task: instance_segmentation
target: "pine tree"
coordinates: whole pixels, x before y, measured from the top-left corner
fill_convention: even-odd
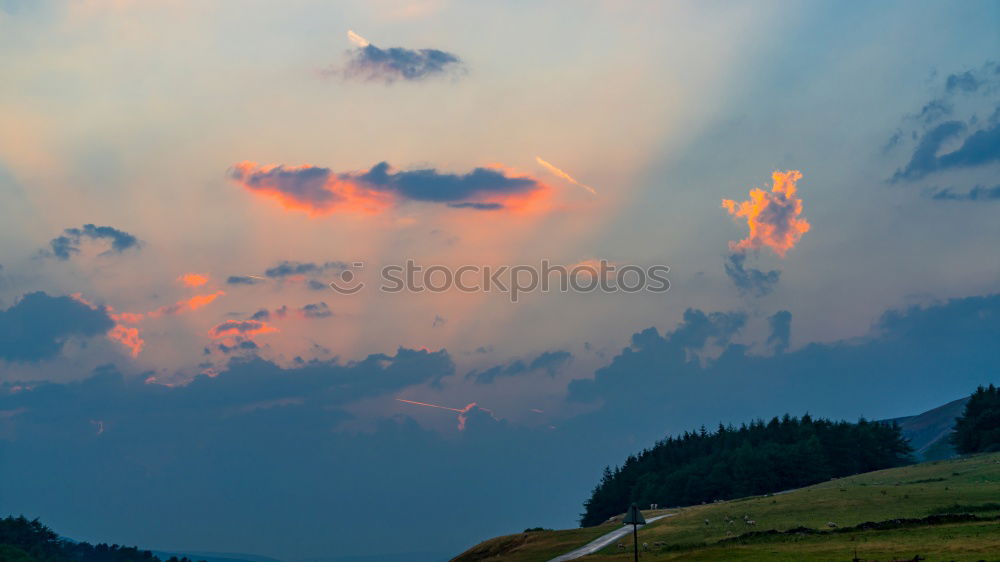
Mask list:
[[[1000,450],[1000,389],[991,384],[985,388],[980,386],[967,402],[962,417],[956,418],[956,422],[951,439],[958,452],[962,454],[968,454],[982,452],[991,452]]]

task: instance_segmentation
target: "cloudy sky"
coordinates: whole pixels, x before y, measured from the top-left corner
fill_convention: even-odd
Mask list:
[[[998,380],[1000,326],[1000,5],[995,2],[465,2],[422,0],[248,2],[0,1],[0,511],[37,516],[67,536],[159,548],[249,552],[295,561],[369,553],[439,560],[487,537],[535,526],[571,527],[602,468],[672,432],[784,413],[883,418],[921,412]],[[425,267],[610,264],[669,267],[669,291],[526,292],[515,302],[504,291],[382,292],[377,287],[381,268],[411,260]]]

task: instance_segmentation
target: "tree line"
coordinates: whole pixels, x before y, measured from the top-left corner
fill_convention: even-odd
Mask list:
[[[808,414],[798,418],[786,415],[780,419],[776,417],[767,422],[760,420],[737,427],[720,425],[713,433],[705,429],[662,440],[653,447],[628,457],[622,466],[613,469],[606,467],[599,483],[585,502],[580,526],[595,525],[623,512],[632,501],[643,507],[653,503],[663,506],[681,506],[775,492],[809,485],[838,477],[903,465],[912,462],[912,449],[902,436],[898,425],[860,420],[856,423],[811,418]]]
[[[57,534],[37,519],[29,520],[22,515],[18,517],[9,516],[0,520],[0,561],[7,562],[162,562],[149,551],[115,544],[111,545],[103,543],[95,545],[85,542],[76,542],[60,538]],[[172,557],[165,562],[193,562],[189,559]]]
[[[1000,451],[1000,389],[991,384],[987,387],[980,386],[967,402],[962,416],[956,419],[956,423],[951,438],[952,443],[959,454],[967,454]]]

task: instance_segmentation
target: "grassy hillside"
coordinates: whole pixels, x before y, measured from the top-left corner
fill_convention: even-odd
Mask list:
[[[742,499],[677,509],[675,516],[654,523],[639,531],[639,541],[649,543],[651,551],[642,553],[642,560],[851,560],[856,550],[859,558],[885,561],[911,557],[918,554],[930,560],[1000,560],[1000,499],[1000,453],[960,459],[930,462],[838,479],[783,494]],[[615,527],[606,524],[596,528],[542,532],[502,537],[477,545],[454,560],[466,562],[477,560],[542,561],[570,550]],[[903,518],[919,519],[941,513],[972,513],[984,520],[931,524],[920,522],[884,530],[849,529],[860,524]],[[614,546],[583,560],[624,560],[628,557]],[[802,527],[815,531],[767,535],[768,530],[785,531]],[[757,522],[753,526],[744,522],[745,517]]]

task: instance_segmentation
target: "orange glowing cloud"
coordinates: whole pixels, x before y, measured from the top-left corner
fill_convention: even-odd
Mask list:
[[[112,319],[116,321],[116,325],[107,334],[108,338],[121,344],[128,348],[132,357],[137,357],[141,352],[145,342],[140,335],[139,329],[134,326],[126,326],[118,317],[118,315],[112,315]]]
[[[109,339],[123,345],[129,349],[132,357],[138,356],[142,349],[145,342],[140,336],[138,328],[126,324],[136,324],[144,318],[144,314],[128,313],[115,314],[110,306],[104,308],[108,311],[110,318],[116,323],[106,334]],[[81,293],[75,293],[70,296],[81,303],[95,310],[99,307],[84,298]]]
[[[161,307],[149,313],[148,316],[152,317],[156,317],[164,315],[171,315],[196,310],[205,306],[211,303],[226,292],[220,290],[213,293],[195,295],[188,299],[179,301],[175,304]]]
[[[197,295],[169,306],[164,306],[147,313],[136,313],[130,312],[114,313],[114,309],[109,306],[105,307],[115,325],[106,334],[108,338],[128,348],[131,356],[136,357],[140,354],[145,344],[145,340],[141,336],[138,324],[147,319],[196,310],[205,306],[225,294],[223,290],[213,293]],[[94,309],[98,307],[83,298],[79,292],[70,296],[78,301]]]
[[[730,242],[730,249],[735,252],[760,249],[766,247],[782,258],[810,229],[810,224],[801,217],[802,209],[802,200],[797,195],[796,182],[803,177],[800,171],[789,170],[785,172],[777,171],[772,173],[773,186],[770,192],[757,188],[752,189],[749,194],[750,200],[737,203],[732,200],[723,200],[722,205],[732,216],[746,218],[749,229],[749,236],[737,242]]]
[[[248,161],[235,164],[228,173],[231,178],[248,191],[275,200],[284,208],[304,212],[313,217],[337,213],[377,214],[401,202],[418,202],[440,204],[459,209],[486,210],[529,210],[538,208],[546,195],[547,189],[544,184],[526,175],[517,175],[498,167],[480,167],[464,174],[443,173],[433,169],[397,170],[382,162],[364,171],[335,173],[331,169],[309,165],[290,167],[279,165],[262,165]]]
[[[249,338],[259,335],[269,333],[278,332],[277,328],[263,321],[253,320],[227,320],[212,328],[208,333],[212,338],[217,339],[236,337]]]
[[[186,287],[198,287],[204,285],[208,282],[208,276],[204,274],[192,273],[185,273],[177,279]]]

